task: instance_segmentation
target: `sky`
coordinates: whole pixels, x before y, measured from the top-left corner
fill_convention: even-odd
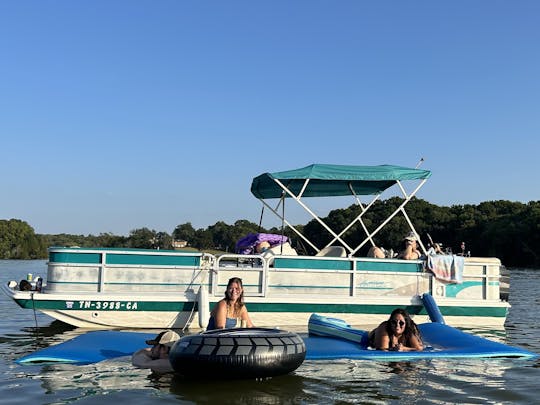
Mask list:
[[[394,164],[414,168],[423,157],[422,169],[432,170],[432,176],[416,196],[439,206],[471,204],[494,200],[539,201],[540,97],[540,2],[487,0],[469,1],[349,1],[283,0],[261,1],[94,0],[18,1],[0,1],[0,219],[16,218],[27,222],[38,234],[125,234],[142,227],[171,233],[177,225],[190,222],[197,230],[224,220],[228,225],[243,219],[258,223],[262,204],[249,192],[252,179],[262,173],[295,169],[315,163],[358,165]],[[317,207],[321,216],[331,209],[348,207],[352,200],[339,207],[326,200]]]

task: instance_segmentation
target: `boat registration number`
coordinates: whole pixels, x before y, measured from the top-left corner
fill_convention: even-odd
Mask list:
[[[76,309],[75,306],[78,302],[78,309],[104,310],[138,310],[138,303],[131,301],[93,301],[79,300],[81,301],[70,302],[66,302],[68,309]]]

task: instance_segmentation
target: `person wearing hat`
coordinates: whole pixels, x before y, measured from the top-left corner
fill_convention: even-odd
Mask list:
[[[146,340],[146,344],[151,345],[151,348],[143,348],[133,354],[132,359],[132,364],[137,367],[142,368],[150,368],[152,371],[162,373],[171,372],[175,371],[169,361],[169,351],[176,341],[180,339],[180,336],[175,332],[171,330],[160,332],[154,339]]]
[[[405,236],[404,241],[405,246],[404,249],[398,256],[399,259],[410,260],[415,260],[420,259],[422,254],[418,248],[417,238],[414,232],[410,232],[409,234]]]

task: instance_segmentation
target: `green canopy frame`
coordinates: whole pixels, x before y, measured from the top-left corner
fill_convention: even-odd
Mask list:
[[[426,250],[405,210],[405,206],[424,184],[431,175],[431,171],[414,168],[410,168],[392,165],[362,166],[317,164],[313,164],[303,168],[279,172],[261,174],[253,179],[251,187],[252,194],[257,198],[300,237],[314,249],[318,252],[322,249],[317,247],[310,241],[285,218],[284,205],[286,198],[291,198],[295,201],[331,234],[333,238],[325,247],[330,246],[337,241],[347,250],[349,256],[353,255],[369,241],[374,247],[373,237],[396,215],[401,212],[404,216],[411,230],[415,234],[424,254]],[[333,230],[316,214],[305,204],[302,198],[314,197],[349,196],[353,197],[361,208],[361,213],[348,224],[341,232],[337,233]],[[394,185],[398,186],[403,196],[403,201],[395,211],[373,231],[368,230],[362,218],[369,209],[380,197],[383,192]],[[342,237],[358,220],[367,236],[356,248],[349,246]],[[411,192],[407,193],[402,183],[409,180],[418,182],[416,186]],[[370,203],[364,205],[360,200],[359,196],[374,195]],[[266,200],[280,199],[274,208]],[[283,204],[282,214],[277,210]]]

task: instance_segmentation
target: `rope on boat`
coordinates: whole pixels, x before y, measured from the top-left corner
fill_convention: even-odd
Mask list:
[[[262,206],[261,213],[259,222],[258,231],[259,232],[261,232],[262,225],[262,221],[264,213],[265,206],[263,204]]]
[[[34,292],[31,292],[30,295],[31,300],[32,304],[33,314],[34,316],[35,326],[36,332],[38,329],[38,325],[36,312],[34,300]]]
[[[285,223],[284,225],[285,217],[285,194],[286,193],[282,192],[282,206],[281,225],[281,229],[282,239],[284,235]],[[283,243],[281,243],[280,248],[281,246],[280,253],[282,256],[283,254]]]

